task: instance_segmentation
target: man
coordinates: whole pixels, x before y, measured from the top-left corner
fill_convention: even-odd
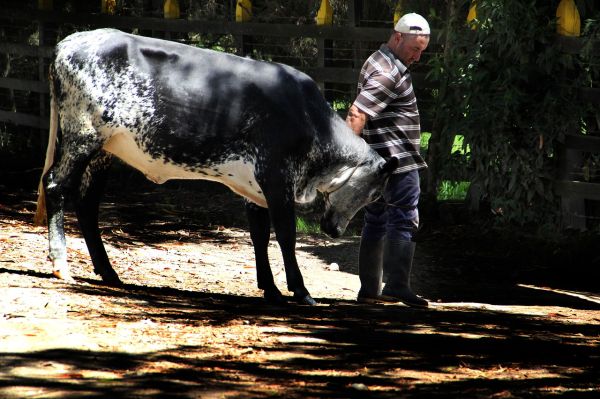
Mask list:
[[[410,13],[399,19],[387,43],[383,45],[367,59],[362,68],[359,80],[357,97],[349,110],[346,121],[355,133],[362,136],[366,142],[384,158],[397,157],[400,165],[392,175],[380,200],[365,207],[365,213],[359,253],[359,274],[361,286],[358,296],[358,302],[401,302],[412,307],[428,308],[428,302],[413,293],[409,284],[415,246],[412,236],[419,223],[417,207],[420,193],[419,170],[428,167],[420,154],[420,119],[411,76],[407,68],[413,63],[419,61],[422,52],[427,48],[430,38],[430,28],[426,20],[418,14]],[[385,270],[386,284],[382,291],[382,281]]]

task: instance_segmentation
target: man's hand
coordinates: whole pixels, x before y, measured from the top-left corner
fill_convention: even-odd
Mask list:
[[[360,136],[365,125],[367,120],[367,114],[363,112],[358,108],[354,105],[352,105],[349,110],[346,118],[346,122],[349,127],[353,130],[356,135]]]

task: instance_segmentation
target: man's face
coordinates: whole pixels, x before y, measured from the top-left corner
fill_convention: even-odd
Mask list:
[[[413,63],[419,61],[422,53],[427,47],[431,37],[428,35],[404,34],[396,32],[394,39],[394,48],[391,49],[396,56],[402,61],[404,65],[408,67]]]

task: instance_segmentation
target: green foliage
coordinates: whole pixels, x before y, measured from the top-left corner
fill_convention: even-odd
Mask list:
[[[332,102],[332,108],[337,112],[347,112],[351,105],[350,101],[342,99],[337,99]]]
[[[296,217],[296,229],[297,233],[306,234],[312,234],[310,235],[320,234],[321,232],[319,223],[315,221],[312,221],[308,219],[300,217]]]
[[[439,185],[436,198],[439,201],[455,200],[456,201],[465,199],[470,185],[470,181],[452,180],[442,180]],[[464,140],[464,136],[456,134],[454,137],[450,152],[450,156],[455,158],[453,164],[462,164],[467,160],[471,150]],[[421,137],[421,152],[425,157],[429,148],[429,141],[431,137],[431,132],[422,132]],[[453,167],[446,163],[446,174],[456,176],[461,174],[452,171]]]
[[[438,192],[437,199],[441,201],[448,200],[465,200],[470,184],[470,182],[466,181],[451,181],[445,180],[441,182]]]
[[[563,138],[565,133],[578,133],[583,105],[578,100],[575,90],[586,74],[578,57],[563,53],[556,44],[555,21],[556,3],[543,0],[479,0],[473,30],[458,18],[447,28],[451,50],[431,61],[432,71],[429,77],[447,83],[440,88],[436,103],[443,127],[442,136],[453,137],[456,132],[464,133],[464,146],[470,150],[469,167],[474,172],[474,180],[480,183],[496,209],[501,209],[504,221],[525,224],[555,223],[558,214],[557,200],[553,194],[553,178],[557,166],[555,153],[556,143]],[[461,10],[469,6],[466,1]]]
[[[467,155],[471,152],[470,151],[469,145],[465,142],[464,137],[463,135],[457,135],[459,134],[455,135],[453,144],[451,149],[451,153],[454,154]]]
[[[429,132],[422,132],[421,134],[420,149],[422,154],[426,153],[429,147],[429,142],[431,135],[431,133]]]
[[[464,140],[464,136],[458,134],[454,136],[454,140],[451,149],[451,153],[455,153],[463,155],[467,155],[470,151],[468,144]],[[431,132],[422,132],[421,137],[421,151],[427,151],[429,145],[429,141],[431,137]]]

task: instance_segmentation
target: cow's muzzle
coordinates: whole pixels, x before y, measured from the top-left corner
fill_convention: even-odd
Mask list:
[[[320,224],[321,229],[324,233],[333,238],[338,238],[343,234],[345,230],[345,226],[342,227],[338,224],[333,222],[331,218],[327,217],[325,214],[321,219]]]

